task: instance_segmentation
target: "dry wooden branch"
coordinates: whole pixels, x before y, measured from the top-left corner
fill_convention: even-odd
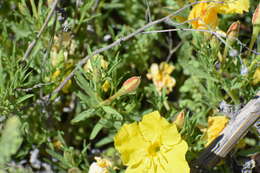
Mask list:
[[[32,52],[32,51],[39,39],[41,35],[47,26],[50,20],[53,15],[57,5],[59,1],[60,0],[55,0],[52,5],[51,9],[46,18],[43,25],[42,26],[35,39],[35,40],[32,41],[29,45],[23,57],[23,61],[29,57]]]
[[[219,137],[212,142],[209,147],[206,148],[201,154],[197,160],[195,164],[196,165],[202,168],[211,168],[215,166],[221,159],[226,157],[227,155],[234,147],[242,137],[244,137],[248,131],[251,126],[260,118],[260,91],[259,91],[256,96],[256,97],[249,101],[241,110],[235,118],[234,120],[231,120],[227,127],[223,130]]]

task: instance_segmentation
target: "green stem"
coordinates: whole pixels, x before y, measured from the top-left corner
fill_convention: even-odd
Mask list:
[[[260,29],[258,26],[254,26],[252,35],[250,43],[248,52],[247,57],[248,59],[251,54],[254,44],[257,39]]]
[[[227,54],[229,49],[227,45],[226,45],[224,49],[223,55],[221,59],[221,64],[224,64],[226,60]]]

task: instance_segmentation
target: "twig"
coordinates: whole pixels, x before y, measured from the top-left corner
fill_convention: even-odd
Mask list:
[[[178,50],[183,43],[184,42],[180,42],[179,44],[178,42],[178,45],[169,51],[169,53],[166,59],[166,62],[169,62],[170,59],[173,54],[174,53]]]
[[[230,122],[227,127],[223,130],[219,137],[212,142],[209,147],[206,148],[201,154],[197,160],[196,165],[203,168],[211,168],[215,166],[220,160],[221,159],[227,156],[227,155],[234,147],[243,136],[247,133],[249,129],[260,117],[260,92],[259,90],[256,97],[250,100],[245,106],[239,113],[234,120],[230,121]]]
[[[196,4],[201,3],[206,3],[210,2],[219,3],[224,3],[221,1],[198,1],[193,3],[192,3],[181,8],[167,16],[157,20],[150,22],[142,27],[136,30],[128,35],[124,37],[120,38],[114,42],[105,47],[98,49],[91,54],[85,57],[80,61],[79,62],[74,69],[60,84],[52,93],[45,96],[46,100],[47,99],[52,95],[57,94],[65,85],[74,75],[77,69],[83,65],[88,61],[88,59],[100,53],[108,50],[116,46],[122,44],[120,43],[128,40],[133,37],[142,32],[146,29],[151,27],[152,26],[160,23],[170,19],[172,17],[176,15],[182,11]]]
[[[16,90],[21,91],[27,92],[35,89],[40,88],[47,85],[53,84],[53,82],[49,82],[47,83],[41,83],[37,84],[30,88],[16,88]]]
[[[32,41],[29,45],[24,55],[22,61],[23,59],[23,61],[29,57],[32,52],[32,51],[39,39],[43,32],[47,26],[50,20],[53,15],[57,5],[59,1],[60,0],[55,0],[52,5],[50,12],[49,11],[48,15],[45,20],[43,25],[42,26],[35,39],[35,40]]]
[[[148,0],[145,0],[145,1],[147,7],[146,12],[146,16],[145,14],[146,18],[147,19],[149,19],[147,21],[151,22],[152,20],[151,15],[150,8]]]
[[[177,28],[173,29],[159,30],[143,32],[141,32],[145,34],[158,33],[168,32],[181,31],[194,31],[205,32],[215,35],[222,43],[226,45],[227,44],[225,40],[221,37],[225,37],[225,35],[221,34],[211,30],[202,29],[198,29],[184,28]],[[248,50],[250,49],[245,45],[247,44],[242,43],[238,38],[234,38],[240,45]],[[257,52],[253,50],[250,51],[257,55],[260,55],[260,52]],[[229,45],[228,44],[229,48],[231,48],[233,47],[229,47],[231,46]],[[182,23],[186,23],[188,22],[184,22]]]
[[[226,44],[225,40],[221,38],[224,36],[213,31],[204,29],[199,29],[183,28],[175,28],[177,29],[173,29],[159,30],[153,31],[141,32],[144,34],[159,33],[167,32],[180,31],[194,31],[205,32],[215,35],[222,43]]]

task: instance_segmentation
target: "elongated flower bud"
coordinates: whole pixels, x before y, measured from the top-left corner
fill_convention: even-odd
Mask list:
[[[101,103],[101,104],[105,105],[110,103],[115,99],[121,96],[129,93],[135,91],[138,87],[141,81],[141,78],[137,76],[133,76],[135,77],[132,77],[126,80],[123,84],[121,88],[121,89],[112,96],[107,99]]]
[[[232,45],[238,36],[240,27],[240,23],[238,20],[237,22],[233,22],[229,28],[227,32],[227,41],[229,42],[230,46]]]
[[[260,4],[259,4],[254,13],[252,19],[253,28],[253,32],[251,38],[251,39],[249,47],[248,56],[250,55],[253,48],[255,42],[257,38],[260,31]]]
[[[255,25],[259,25],[260,23],[260,4],[259,4],[254,13],[252,19],[252,24]]]
[[[221,63],[225,63],[227,54],[229,50],[229,47],[233,45],[235,42],[238,36],[240,27],[240,23],[238,20],[237,22],[233,22],[230,26],[227,32],[226,42],[227,44],[226,43],[222,59],[221,60],[220,59]]]
[[[185,119],[185,115],[184,111],[181,111],[176,117],[175,121],[174,122],[177,126],[179,129],[183,127]]]
[[[119,90],[124,92],[124,94],[129,93],[136,90],[138,87],[141,81],[140,77],[136,76],[132,77],[126,80],[123,84],[122,88]]]

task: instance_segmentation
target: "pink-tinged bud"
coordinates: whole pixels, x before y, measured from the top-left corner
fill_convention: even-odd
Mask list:
[[[255,25],[259,25],[260,23],[260,3],[255,10],[255,11],[252,18],[252,24]]]
[[[104,105],[111,103],[114,99],[115,99],[121,96],[129,93],[135,91],[138,87],[141,81],[141,78],[137,76],[133,76],[135,77],[132,77],[126,80],[123,84],[120,90],[117,92],[112,96],[107,99],[100,104]]]
[[[181,111],[176,117],[175,121],[174,122],[179,129],[183,127],[185,119],[185,115],[184,111]]]
[[[247,56],[249,57],[253,48],[255,42],[259,34],[260,30],[260,4],[259,4],[254,13],[252,19],[253,28],[253,32],[252,34],[250,43],[249,48],[248,54]]]
[[[125,92],[123,93],[128,93],[136,90],[138,87],[141,81],[141,78],[137,76],[133,76],[135,77],[132,77],[126,80],[123,84],[122,88],[119,90],[123,90]]]
[[[229,28],[227,32],[227,37],[228,41],[230,41],[232,42],[228,44],[232,44],[238,36],[240,27],[240,23],[238,20],[237,22],[233,22]]]

